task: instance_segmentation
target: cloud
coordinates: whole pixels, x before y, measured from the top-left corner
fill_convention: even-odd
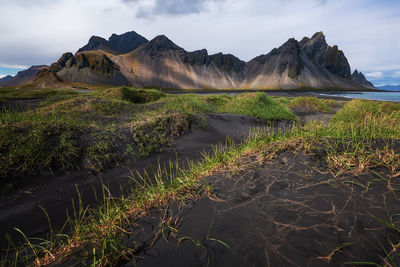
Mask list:
[[[172,16],[179,15],[195,14],[207,11],[207,6],[211,3],[215,3],[217,2],[222,3],[227,0],[171,0],[167,1],[163,0],[122,0],[123,2],[128,4],[137,8],[137,13],[136,13],[139,18],[146,18],[156,16],[168,15]]]
[[[372,72],[366,73],[366,76],[369,78],[378,78],[382,77],[383,73],[380,71],[376,71],[378,72]]]
[[[0,61],[0,66],[1,68],[16,69],[27,69],[28,67],[29,66],[23,65],[17,65],[13,64],[1,63]]]
[[[395,71],[393,73],[393,77],[398,78],[400,78],[400,70]]]
[[[4,76],[8,76],[4,74],[0,74],[0,79],[6,77]]]

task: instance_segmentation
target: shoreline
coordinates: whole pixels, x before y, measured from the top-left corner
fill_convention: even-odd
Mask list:
[[[342,100],[347,101],[354,99],[362,99],[374,101],[378,101],[400,103],[400,99],[398,100],[386,99],[378,99],[357,97],[357,95],[363,95],[363,93],[400,93],[395,91],[319,91],[315,90],[311,91],[293,90],[229,90],[208,90],[210,89],[202,90],[179,90],[174,91],[164,90],[161,89],[163,92],[173,94],[184,94],[207,95],[214,95],[221,94],[236,95],[244,93],[263,92],[269,96],[278,97],[290,97],[311,96],[324,99]],[[353,95],[355,96],[348,96]]]

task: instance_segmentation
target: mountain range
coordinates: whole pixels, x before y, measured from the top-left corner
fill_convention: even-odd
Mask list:
[[[46,69],[49,67],[45,65],[39,65],[37,66],[33,66],[25,70],[18,72],[15,76],[11,76],[9,75],[4,77],[0,79],[0,85],[1,87],[10,86],[15,86],[31,81],[36,75],[40,70]]]
[[[322,32],[315,33],[311,38],[305,37],[300,41],[291,38],[278,48],[274,49],[268,53],[257,57],[247,62],[241,60],[233,55],[220,53],[209,55],[206,49],[189,52],[180,47],[163,35],[158,36],[150,41],[133,31],[120,35],[113,34],[108,40],[94,35],[86,45],[79,49],[76,54],[68,53],[63,54],[60,59],[49,67],[42,68],[28,81],[24,81],[23,85],[33,85],[42,87],[78,84],[127,85],[138,87],[149,87],[195,89],[296,89],[300,88],[313,89],[376,89],[362,74],[356,70],[352,73],[347,59],[342,51],[336,45],[332,46],[328,45]]]

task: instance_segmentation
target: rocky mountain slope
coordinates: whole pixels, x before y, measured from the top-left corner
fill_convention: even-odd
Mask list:
[[[59,78],[65,81],[68,81],[76,83],[90,84],[94,83],[98,84],[127,85],[128,83],[125,77],[121,73],[118,66],[105,54],[97,50],[93,51],[89,51],[82,53],[78,53],[74,56],[72,53],[65,53],[58,61],[50,66],[49,71],[55,74]]]
[[[133,31],[120,35],[114,34],[107,40],[101,37],[96,36],[92,36],[89,40],[88,44],[78,50],[78,52],[88,51],[95,50],[101,50],[109,53],[116,54],[120,54],[127,53],[132,51],[141,45],[147,43],[148,41],[147,39]]]
[[[373,86],[373,84],[366,79],[362,72],[358,72],[357,68],[353,73],[351,77],[351,79],[360,83],[364,85],[371,86]]]
[[[373,85],[367,81],[363,75],[356,70],[352,75],[350,66],[343,52],[336,46],[329,46],[322,31],[315,34],[310,38],[305,37],[300,42],[292,38],[281,46],[264,55],[259,56],[247,62],[243,61],[232,55],[219,53],[210,56],[205,49],[192,52],[187,51],[175,44],[163,34],[149,41],[135,32],[129,32],[121,35],[113,34],[108,40],[95,36],[89,39],[89,43],[80,49],[76,54],[66,53],[55,63],[51,65],[49,71],[62,80],[67,82],[93,84],[129,85],[140,87],[185,88],[201,89],[206,88],[229,89],[296,89],[300,88],[315,89],[376,89]]]
[[[37,66],[33,66],[26,70],[21,71],[16,74],[15,76],[10,78],[6,76],[4,80],[4,78],[0,80],[0,87],[11,86],[15,86],[31,80],[32,80],[39,71],[48,67],[49,66],[43,65],[39,65]]]
[[[0,82],[4,82],[13,78],[13,76],[9,75],[6,76],[2,78],[0,78]]]

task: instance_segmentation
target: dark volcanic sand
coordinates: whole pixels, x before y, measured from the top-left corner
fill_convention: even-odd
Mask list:
[[[238,174],[231,175],[228,171],[205,179],[215,188],[216,194],[210,197],[205,196],[180,208],[176,204],[168,207],[169,211],[155,210],[146,217],[138,220],[134,230],[136,234],[130,238],[141,252],[136,260],[138,266],[274,266],[340,266],[348,262],[371,262],[382,263],[386,256],[382,249],[391,252],[387,239],[398,245],[400,238],[400,234],[387,229],[379,219],[389,221],[388,214],[392,215],[400,213],[400,202],[388,188],[386,181],[374,181],[367,189],[355,183],[366,184],[380,176],[369,173],[358,177],[350,175],[339,178],[335,178],[326,172],[326,168],[316,156],[285,151],[275,160],[259,163],[256,157],[247,159],[243,164],[251,164]],[[164,236],[159,232],[161,217],[166,221],[170,216],[176,224],[170,225],[180,231],[174,235],[164,225]],[[150,245],[156,236],[158,240],[151,249]],[[398,225],[400,218],[396,215],[393,220]],[[230,246],[229,250],[221,241]],[[124,266],[134,265],[130,263]]]
[[[178,160],[181,168],[189,160],[194,161],[202,159],[202,152],[211,152],[214,145],[225,143],[228,136],[236,143],[243,141],[252,129],[263,125],[259,120],[248,116],[228,114],[206,114],[207,127],[195,129],[186,135],[177,139],[173,147],[167,147],[161,152],[123,168],[110,169],[101,175],[91,178],[83,178],[80,172],[54,177],[49,176],[37,177],[28,185],[16,192],[3,196],[0,200],[0,248],[7,248],[8,242],[4,237],[7,232],[15,237],[20,235],[12,228],[16,227],[20,229],[29,237],[41,235],[49,231],[48,223],[44,214],[39,205],[44,206],[50,216],[53,227],[59,228],[66,222],[66,209],[71,210],[71,199],[77,199],[76,184],[81,192],[84,205],[93,205],[97,203],[94,197],[93,188],[100,192],[102,182],[111,188],[113,195],[117,196],[121,195],[120,184],[124,188],[129,182],[130,170],[136,170],[142,173],[147,169],[150,174],[152,169],[156,169],[158,163],[168,166],[169,162]]]

